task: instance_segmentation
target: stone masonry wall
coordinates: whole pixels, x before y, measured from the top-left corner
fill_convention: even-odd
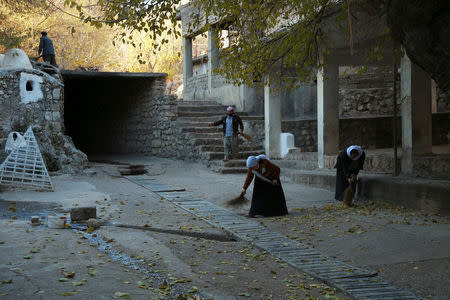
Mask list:
[[[316,120],[303,120],[299,121],[282,121],[282,132],[288,132],[294,134],[294,146],[300,148],[304,152],[312,152],[317,151],[317,124]]]
[[[198,100],[196,101],[206,100],[206,99],[208,95],[208,74],[204,74],[200,75],[194,76],[187,80],[187,83],[184,83],[183,88],[184,88],[183,93],[183,98],[187,100]]]
[[[52,76],[37,69],[0,69],[0,163],[4,160],[7,154],[4,149],[8,134],[12,131],[17,131],[23,134],[31,125],[38,141],[40,149],[49,171],[60,171],[74,173],[84,168],[88,162],[85,154],[75,148],[70,137],[63,135],[64,125],[63,121],[64,113],[64,94],[63,85],[58,75]]]
[[[438,87],[437,89],[437,112],[450,112],[450,96],[445,95]]]
[[[392,147],[393,134],[392,131],[392,117],[373,117],[371,118],[347,118],[339,120],[340,131],[339,138],[339,148],[342,149],[350,145],[355,144],[361,145],[364,149],[371,149],[388,148]],[[317,152],[317,124],[316,120],[300,120],[298,121],[282,121],[282,131],[294,134],[294,145],[305,152]],[[432,123],[433,132],[432,141],[433,145],[441,145],[450,143],[450,113],[439,113],[433,114]],[[401,118],[398,116],[397,123],[398,133],[397,144],[401,146]]]
[[[360,73],[355,69],[350,69],[343,67],[341,70],[341,74],[339,82],[339,113],[341,117],[379,116],[392,115],[393,106],[393,94],[392,71],[385,68],[380,68],[370,67],[365,71]],[[400,86],[400,82],[397,82],[398,92],[397,96],[399,96]]]
[[[178,113],[178,103],[174,95],[158,95],[152,99],[151,103],[143,114],[147,116],[146,120],[151,125],[148,132],[151,134],[145,139],[149,142],[149,146],[142,149],[144,153],[166,158],[189,159],[196,159],[200,158],[200,153],[199,148],[194,146],[194,140],[182,133],[182,129],[180,125],[177,121]]]
[[[193,144],[193,140],[189,139],[181,132],[181,128],[177,122],[177,102],[176,97],[169,95],[162,95],[155,98],[149,114],[153,124],[152,129],[151,154],[156,156],[170,158],[187,159],[198,158],[199,154],[196,148]]]

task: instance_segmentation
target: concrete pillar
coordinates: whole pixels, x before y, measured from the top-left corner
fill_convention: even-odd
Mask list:
[[[183,83],[185,88],[186,88],[187,80],[193,76],[193,72],[192,53],[192,38],[188,37],[183,37]]]
[[[280,150],[281,123],[281,99],[279,91],[274,91],[267,83],[264,88],[264,105],[265,127],[265,152],[268,157],[272,159],[281,157]]]
[[[339,77],[338,64],[333,63],[323,66],[317,73],[317,117],[318,139],[318,164],[319,168],[325,168],[325,155],[334,155],[338,154],[339,148],[339,103],[338,99]]]
[[[413,156],[417,155],[430,154],[432,150],[432,123],[431,84],[431,79],[428,74],[423,71],[420,67],[411,62],[409,58],[405,55],[402,59],[401,64],[401,103],[402,125],[402,173],[407,174],[412,174],[414,170],[413,161]]]
[[[208,32],[208,87],[210,91],[212,88],[212,79],[214,72],[215,69],[219,66],[218,45],[218,37],[217,32],[211,29]]]
[[[432,113],[437,113],[437,85],[435,81],[433,80],[432,79],[431,86],[431,99]]]

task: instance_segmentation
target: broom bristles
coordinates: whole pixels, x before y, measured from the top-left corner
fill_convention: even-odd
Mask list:
[[[241,195],[237,197],[229,200],[225,202],[225,205],[228,206],[240,206],[244,205],[250,201],[244,196]]]
[[[249,135],[242,132],[240,134],[251,143],[253,143],[253,139]]]

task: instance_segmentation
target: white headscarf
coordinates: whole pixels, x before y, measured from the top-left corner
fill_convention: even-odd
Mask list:
[[[270,160],[263,154],[261,154],[255,157],[259,160]]]
[[[251,168],[257,166],[258,162],[258,161],[257,157],[253,156],[249,156],[246,162],[246,164],[247,168]]]
[[[353,146],[348,147],[346,151],[348,156],[349,157],[353,160],[358,160],[361,156],[363,152],[362,148],[360,146],[356,145],[351,145]],[[351,158],[350,154],[352,150],[356,150],[358,151],[358,155],[354,158]]]

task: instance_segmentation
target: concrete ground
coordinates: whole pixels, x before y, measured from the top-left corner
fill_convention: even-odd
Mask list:
[[[198,295],[203,299],[273,299],[342,298],[346,296],[244,242],[231,240],[224,232],[201,221],[151,192],[118,175],[115,165],[95,163],[86,176],[64,176],[52,177],[57,190],[53,193],[19,192],[4,192],[0,194],[0,251],[7,254],[0,257],[0,299],[55,299],[70,292],[73,299],[98,299],[116,297],[139,299],[175,298],[179,294],[189,300],[190,295]],[[344,209],[335,203],[331,192],[306,186],[283,183],[290,215],[284,217],[253,219],[261,224],[290,238],[312,245],[327,255],[354,265],[377,271],[385,278],[424,297],[435,299],[448,299],[450,292],[450,230],[447,217],[426,214],[369,202],[359,203],[353,209]],[[184,188],[194,197],[201,198],[222,206],[225,201],[238,195],[245,179],[243,175],[224,175],[213,172],[202,164],[140,156],[113,156],[104,158],[110,160],[145,164],[148,168],[148,177],[164,183]],[[55,211],[63,213],[68,207],[77,206],[96,205],[99,216],[110,225],[132,225],[139,229],[110,226],[104,226],[90,234],[81,231],[49,229],[42,226],[31,228],[27,221],[31,212]],[[241,216],[248,212],[248,206],[232,210]],[[65,278],[63,272],[75,272],[74,278]],[[251,187],[246,197],[251,198]]]

